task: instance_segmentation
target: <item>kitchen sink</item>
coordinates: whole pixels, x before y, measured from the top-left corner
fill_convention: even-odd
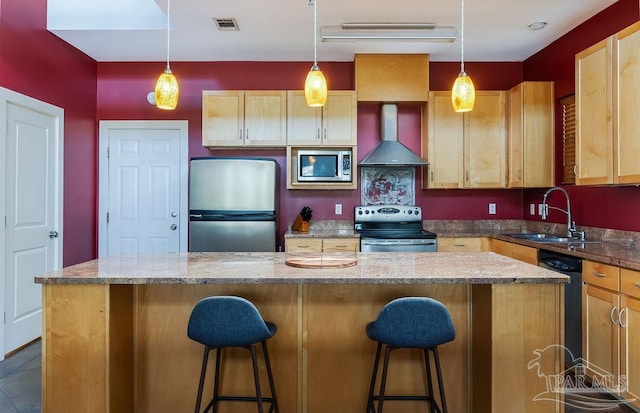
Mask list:
[[[503,234],[506,236],[519,239],[523,239],[534,242],[547,243],[598,243],[602,241],[594,240],[581,240],[559,235],[554,234],[540,233],[519,233],[515,234]]]

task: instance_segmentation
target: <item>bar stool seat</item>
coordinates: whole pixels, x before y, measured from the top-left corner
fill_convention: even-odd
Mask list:
[[[378,401],[377,412],[382,413],[384,401],[389,400],[422,400],[430,403],[431,412],[447,413],[447,409],[443,382],[438,352],[438,346],[451,341],[455,339],[455,329],[448,309],[441,303],[435,299],[424,297],[403,297],[391,301],[384,306],[375,320],[366,326],[366,333],[370,339],[377,342],[377,347],[369,393],[367,408],[367,413],[376,413],[374,402]],[[424,358],[427,381],[426,395],[386,395],[385,390],[389,360],[391,351],[399,348],[422,349],[424,354]],[[440,397],[441,408],[437,403],[434,397],[429,353],[433,354]],[[374,390],[377,379],[380,359],[383,344],[385,349],[379,394],[375,395]]]
[[[264,402],[270,403],[269,413],[279,413],[272,372],[267,349],[266,340],[272,337],[277,331],[277,326],[273,323],[264,320],[255,305],[245,298],[234,296],[215,296],[202,299],[194,306],[189,319],[187,333],[189,338],[205,346],[198,391],[196,400],[195,413],[200,413],[201,402],[209,355],[211,350],[216,350],[215,372],[213,397],[206,407],[204,413],[211,409],[215,412],[219,401],[253,401],[257,403],[259,413],[263,413]],[[256,397],[219,395],[220,365],[222,350],[227,347],[236,347],[248,349],[251,354],[256,392]],[[270,397],[264,397],[261,390],[256,349],[256,343],[261,343],[271,393]]]

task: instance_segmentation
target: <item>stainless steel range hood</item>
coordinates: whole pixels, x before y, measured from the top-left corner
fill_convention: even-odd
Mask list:
[[[384,103],[381,107],[380,132],[382,141],[358,164],[361,166],[424,166],[429,164],[424,160],[404,145],[398,141],[398,108],[396,104],[392,103]]]

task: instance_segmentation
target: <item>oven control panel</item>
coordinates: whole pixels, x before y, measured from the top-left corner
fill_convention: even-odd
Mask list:
[[[355,206],[355,222],[392,222],[415,221],[421,221],[422,217],[421,206],[397,205],[368,205],[366,206]]]

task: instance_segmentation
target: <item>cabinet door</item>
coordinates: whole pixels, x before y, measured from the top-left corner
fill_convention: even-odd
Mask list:
[[[323,252],[355,252],[359,251],[359,239],[355,238],[327,238],[323,240]]]
[[[322,252],[322,239],[318,238],[289,238],[285,240],[285,252]]]
[[[589,284],[583,284],[583,358],[587,368],[587,374],[591,377],[599,370],[615,376],[619,374],[618,362],[619,352],[619,331],[618,326],[619,298],[618,294]]]
[[[322,109],[322,144],[330,146],[345,146],[356,145],[357,141],[357,103],[355,91],[330,91],[325,105]]]
[[[506,93],[502,91],[481,91],[476,94],[474,110],[465,114],[464,160],[465,164],[465,187],[476,188],[500,188],[506,186],[506,112],[505,108],[506,100]]]
[[[429,96],[428,109],[427,158],[429,162],[426,188],[463,188],[464,166],[463,162],[464,150],[463,114],[455,112],[452,107],[450,92],[431,92]]]
[[[546,187],[553,186],[554,158],[554,103],[553,82],[524,82],[510,89],[508,99],[508,117],[509,121],[508,146],[508,187]]]
[[[640,183],[640,162],[638,162],[638,153],[640,153],[640,138],[638,134],[640,127],[640,118],[637,113],[640,106],[640,23],[637,23],[621,31],[614,37],[615,41],[615,85],[614,89],[615,97],[614,106],[616,117],[614,121],[615,155],[616,164],[614,182],[622,184]]]
[[[575,59],[576,81],[575,95],[577,128],[576,129],[577,146],[576,151],[577,169],[576,184],[588,185],[593,184],[613,184],[613,146],[612,105],[612,39],[608,38],[577,54]]]
[[[623,385],[622,395],[625,399],[634,400],[635,405],[640,407],[640,351],[637,350],[640,348],[640,300],[624,296],[621,299],[622,312],[619,320],[621,336],[620,335],[621,345],[621,368],[620,370],[621,378],[625,380],[626,390]]]
[[[322,138],[322,109],[317,107],[309,107],[306,102],[304,91],[287,91],[287,144],[298,146],[320,146],[322,143],[321,136]]]
[[[203,91],[202,113],[202,145],[206,147],[223,146],[243,146],[244,124],[244,93],[241,91]]]
[[[245,91],[245,133],[244,142],[246,146],[266,146],[270,147],[279,146],[286,146],[286,91]]]

